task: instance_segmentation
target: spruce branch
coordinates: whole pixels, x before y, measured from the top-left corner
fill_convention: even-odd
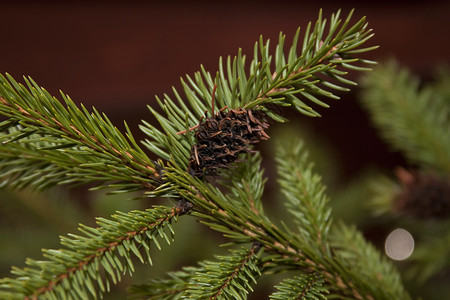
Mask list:
[[[165,300],[180,299],[185,291],[186,291],[190,280],[196,273],[196,272],[201,270],[201,267],[183,267],[182,270],[173,272],[168,272],[168,278],[160,279],[153,279],[147,284],[135,285],[130,288],[133,298],[138,299],[144,299],[153,300],[151,299]]]
[[[260,247],[256,246],[248,250],[244,248],[231,250],[231,255],[227,256],[217,256],[218,261],[207,261],[200,263],[201,269],[196,271],[194,276],[190,280],[183,298],[192,299],[198,299],[202,298],[215,299],[231,299],[242,300],[247,299],[247,295],[249,291],[253,291],[251,284],[255,284],[257,279],[260,275],[260,268],[258,264],[259,259],[263,252]]]
[[[197,127],[202,118],[215,115],[214,107],[233,109],[260,110],[276,121],[286,120],[268,108],[272,106],[290,106],[302,113],[311,116],[319,116],[319,113],[305,103],[307,101],[323,106],[329,106],[319,98],[339,99],[333,92],[348,91],[347,85],[355,85],[356,83],[346,78],[347,70],[364,71],[369,69],[361,65],[373,64],[373,62],[357,57],[362,53],[375,49],[377,47],[360,47],[373,36],[364,17],[350,27],[353,10],[343,22],[340,18],[340,10],[330,18],[329,27],[321,12],[315,25],[309,24],[305,31],[302,46],[297,49],[300,43],[300,28],[296,33],[291,46],[286,52],[284,48],[285,36],[281,33],[273,58],[269,53],[269,41],[264,41],[262,37],[255,44],[253,58],[248,67],[246,67],[246,57],[240,49],[236,57],[228,57],[225,64],[220,58],[218,72],[213,77],[202,65],[200,71],[181,80],[184,96],[173,87],[174,99],[165,94],[163,99],[157,98],[160,105],[166,116],[159,113],[153,108],[148,107],[152,114],[156,116],[162,130],[144,121],[141,129],[149,136],[144,144],[151,152],[183,169],[187,169],[191,150],[195,144],[194,133],[188,129]]]
[[[231,241],[227,245],[257,243],[264,245],[265,253],[270,254],[267,258],[261,257],[264,273],[284,265],[308,273],[320,273],[329,287],[330,293],[349,299],[409,299],[400,284],[398,275],[390,264],[386,263],[373,248],[354,232],[334,230],[332,236],[327,233],[332,227],[329,210],[325,206],[327,199],[324,195],[324,189],[319,176],[313,173],[310,165],[305,163],[308,157],[301,144],[294,144],[279,153],[278,162],[285,161],[280,158],[288,158],[286,163],[279,169],[283,171],[282,179],[286,195],[291,198],[287,208],[298,219],[297,223],[302,226],[300,235],[285,225],[278,227],[261,211],[254,211],[246,192],[236,193],[223,193],[219,187],[194,177],[185,177],[183,171],[175,169],[168,169],[167,178],[174,186],[180,186],[178,193],[193,205],[191,216],[199,218],[202,223],[221,233]],[[346,253],[357,253],[362,267],[368,270],[358,270],[367,276],[363,281],[353,269],[354,262],[347,259]],[[252,174],[258,178],[259,174],[250,168],[239,168],[243,173],[235,177],[253,182]],[[356,244],[348,249],[344,245],[350,245],[350,232]],[[389,287],[390,278],[397,288],[391,291]],[[387,281],[376,279],[377,274],[383,274]],[[302,211],[306,217],[299,218],[298,208]],[[363,263],[369,259],[371,264]],[[239,185],[235,183],[234,190]],[[240,185],[245,190],[246,185]],[[339,259],[335,259],[339,253]]]
[[[263,251],[259,245],[255,244],[249,250],[243,247],[239,249],[230,249],[231,256],[216,256],[217,261],[201,261],[197,267],[183,267],[182,270],[168,273],[168,278],[151,280],[148,284],[133,286],[130,291],[134,293],[136,299],[176,299],[180,298],[187,299],[247,299],[247,295],[249,291],[253,291],[252,284],[256,284],[257,280],[261,275],[263,264],[261,258]]]
[[[125,123],[127,132],[124,136],[110,121],[106,116],[95,110],[90,114],[83,105],[80,110],[69,97],[61,92],[66,107],[44,89],[40,87],[30,78],[25,80],[27,87],[16,82],[10,75],[6,78],[0,75],[0,113],[9,119],[0,123],[0,159],[1,163],[0,176],[3,184],[12,187],[21,187],[31,185],[41,189],[55,184],[96,182],[108,182],[117,189],[131,190],[140,189],[153,189],[155,185],[154,181],[158,176],[154,164],[137,144]]]
[[[13,268],[12,272],[17,278],[4,278],[0,280],[0,298],[5,299],[88,299],[92,297],[97,298],[103,293],[109,290],[111,282],[115,284],[119,281],[124,273],[134,273],[134,265],[132,259],[132,255],[138,258],[142,263],[147,262],[152,263],[150,252],[151,244],[161,249],[159,239],[164,239],[169,245],[173,237],[172,223],[176,222],[179,216],[186,212],[181,208],[157,206],[145,211],[134,211],[127,213],[119,212],[110,219],[101,218],[97,219],[98,228],[81,225],[80,230],[84,235],[71,234],[61,237],[61,243],[66,248],[57,250],[51,249],[43,250],[43,255],[47,260],[39,260],[28,259],[25,263],[29,266],[23,269]],[[106,275],[102,277],[102,269]]]
[[[286,203],[287,211],[293,215],[295,224],[297,225],[301,236],[305,241],[313,241],[315,248],[318,244],[323,246],[328,239],[328,234],[331,223],[331,209],[327,206],[328,200],[325,194],[325,189],[321,182],[320,176],[313,172],[313,165],[308,162],[308,153],[302,149],[303,147],[302,142],[292,146],[280,145],[277,150],[277,156],[279,179],[280,186],[283,193],[287,199]]]
[[[270,299],[279,300],[316,299],[315,300],[323,299],[324,300],[328,298],[325,295],[329,293],[322,278],[321,278],[315,274],[296,276],[292,278],[288,278],[284,280],[277,286],[277,292],[270,295]]]
[[[203,261],[199,262],[199,266],[193,267],[183,267],[182,270],[168,273],[168,278],[151,280],[148,284],[134,286],[131,290],[134,294],[136,299],[176,299],[180,298],[187,299],[247,299],[247,294],[253,291],[252,284],[256,284],[264,267],[264,263],[261,259],[264,251],[259,244],[255,244],[249,249],[245,248],[233,249],[229,250],[232,255],[217,255],[215,261]]]
[[[450,73],[448,68],[441,68],[432,82],[423,83],[405,67],[401,67],[394,59],[378,66],[371,75],[365,77],[362,83],[365,88],[361,94],[361,100],[370,113],[374,124],[379,130],[381,137],[394,149],[401,152],[408,160],[412,167],[405,168],[399,167],[395,169],[395,177],[380,175],[371,180],[371,198],[369,204],[371,211],[377,216],[383,216],[395,221],[412,232],[417,243],[407,265],[403,270],[406,279],[419,289],[425,290],[428,284],[433,283],[438,274],[449,267],[448,258],[450,252],[449,241],[448,218],[450,211],[450,183],[449,179],[450,163],[450,88]]]
[[[382,65],[369,75],[365,77],[362,83],[364,88],[361,97],[363,103],[370,113],[374,124],[380,129],[380,134],[394,149],[402,152],[413,163],[425,169],[431,169],[447,175],[450,171],[450,139],[445,137],[450,136],[450,108],[448,94],[445,98],[445,90],[435,89],[432,84],[419,89],[419,80],[412,75],[408,70],[400,67],[392,61]]]
[[[191,176],[186,177],[184,171],[168,168],[167,171],[167,180],[172,183],[178,194],[186,201],[190,202],[193,206],[191,215],[200,218],[201,222],[222,233],[233,240],[232,244],[246,244],[255,242],[259,242],[272,249],[277,249],[284,253],[296,252],[290,246],[288,241],[289,237],[284,231],[277,227],[264,215],[262,211],[254,209],[261,200],[248,195],[249,190],[246,187],[246,180],[253,181],[256,179],[248,177],[251,175],[251,169],[245,169],[250,172],[236,177],[244,179],[241,190],[237,192],[235,183],[234,187],[235,193],[224,193],[220,187]],[[259,176],[258,172],[252,174]]]
[[[367,295],[361,294],[361,299],[411,299],[403,287],[400,276],[396,271],[391,263],[387,261],[386,257],[381,257],[380,253],[370,244],[365,240],[361,233],[357,231],[355,227],[346,225],[341,222],[332,227],[332,234],[330,234],[330,245],[333,249],[333,259],[341,263],[341,273],[343,277],[352,278],[351,286],[356,291],[362,291]]]

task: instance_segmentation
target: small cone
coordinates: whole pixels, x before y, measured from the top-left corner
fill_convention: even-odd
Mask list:
[[[197,144],[192,147],[188,170],[190,174],[197,177],[218,175],[217,174],[220,169],[229,168],[232,163],[238,160],[238,156],[242,153],[251,152],[251,145],[270,138],[264,131],[269,126],[267,122],[265,113],[261,111],[257,111],[242,109],[233,109],[228,111],[219,111],[215,116],[208,118],[200,124],[195,134]]]

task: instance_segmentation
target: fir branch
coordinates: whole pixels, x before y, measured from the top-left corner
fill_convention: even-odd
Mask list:
[[[200,264],[201,269],[196,272],[194,277],[189,282],[184,298],[191,299],[198,299],[202,298],[215,299],[247,299],[247,295],[249,291],[253,291],[251,284],[256,282],[256,278],[260,276],[260,271],[258,265],[258,261],[264,250],[259,247],[253,247],[249,250],[244,248],[231,250],[231,255],[227,256],[217,256],[218,261],[205,261]]]
[[[378,47],[355,49],[372,37],[371,30],[367,30],[367,24],[364,18],[360,19],[357,23],[348,29],[353,12],[350,13],[344,22],[340,19],[340,11],[331,16],[327,36],[325,32],[327,20],[322,18],[321,11],[313,29],[310,22],[306,29],[300,54],[296,53],[299,40],[300,28],[298,29],[288,53],[288,58],[283,51],[285,36],[280,33],[279,40],[275,53],[275,72],[268,72],[271,59],[267,54],[268,41],[265,47],[260,38],[261,56],[261,70],[254,69],[266,74],[261,79],[270,83],[258,93],[258,97],[246,101],[244,108],[251,108],[256,105],[264,105],[266,102],[279,105],[289,104],[302,113],[312,116],[319,116],[318,112],[305,104],[296,94],[307,100],[324,107],[329,106],[316,97],[326,97],[334,99],[340,98],[327,90],[349,91],[345,87],[329,82],[332,78],[343,84],[356,84],[343,78],[346,72],[336,69],[340,67],[362,71],[368,69],[354,65],[356,62],[372,64],[373,62],[352,57],[353,54],[369,51]],[[254,61],[250,64],[256,68],[258,62]],[[287,97],[283,99],[284,91]],[[259,86],[256,81],[255,86]]]
[[[322,299],[324,300],[328,298],[325,295],[329,293],[322,278],[315,274],[296,276],[292,278],[288,278],[284,280],[277,286],[277,292],[270,295],[270,299],[281,300],[288,300],[313,299],[317,300]]]
[[[45,261],[39,261],[30,259],[26,261],[27,267],[23,269],[13,268],[12,272],[17,278],[4,278],[0,280],[0,297],[11,299],[83,299],[96,298],[109,289],[111,280],[115,285],[126,272],[134,273],[134,266],[132,260],[132,253],[142,262],[152,262],[150,254],[150,247],[153,243],[157,248],[161,248],[158,239],[163,239],[170,244],[173,233],[172,224],[186,211],[178,207],[164,207],[160,206],[144,211],[135,211],[113,215],[113,220],[102,218],[97,219],[98,228],[81,225],[80,231],[85,235],[78,235],[70,234],[65,237],[61,237],[61,244],[67,248],[56,250],[51,249],[43,250]],[[106,273],[103,279],[101,269]],[[168,235],[165,230],[170,231]]]
[[[294,234],[290,231],[286,231],[278,227],[271,221],[260,211],[253,209],[250,200],[245,191],[237,192],[233,194],[224,194],[218,187],[194,177],[185,177],[183,171],[175,169],[168,169],[167,176],[167,180],[172,183],[176,191],[187,201],[193,204],[192,216],[199,218],[202,223],[219,232],[223,233],[225,237],[230,239],[230,244],[246,244],[255,242],[264,245],[266,251],[272,252],[277,254],[274,260],[286,260],[284,263],[298,266],[313,270],[316,265],[313,261],[306,258],[300,249],[302,248],[301,243],[297,240],[293,239]],[[258,174],[246,169],[249,173],[245,173],[238,177],[253,181],[253,179],[249,177],[250,173]]]
[[[232,193],[224,193],[220,187],[191,176],[185,176],[185,171],[173,168],[167,168],[166,179],[173,187],[176,192],[186,201],[190,202],[193,206],[191,215],[200,218],[202,223],[222,233],[227,237],[231,239],[233,244],[237,243],[242,244],[257,242],[264,244],[266,249],[275,250],[288,256],[297,255],[296,251],[291,246],[289,242],[293,239],[283,230],[274,225],[261,210],[256,209],[259,205],[260,199],[254,197],[259,194],[249,196],[248,182],[257,182],[261,172],[253,172],[260,165],[255,165],[251,168],[241,168],[247,172],[235,177],[242,179],[240,185],[238,181],[234,182]],[[253,174],[254,177],[249,177]]]
[[[38,188],[44,188],[57,183],[69,183],[101,181],[122,183],[117,187],[125,189],[154,189],[155,185],[154,181],[158,175],[153,163],[137,144],[125,123],[127,134],[123,135],[117,128],[113,126],[109,119],[95,110],[90,114],[83,105],[80,110],[67,95],[61,94],[65,102],[66,107],[44,89],[39,87],[32,79],[25,79],[27,87],[16,82],[11,76],[7,75],[8,79],[0,75],[0,114],[9,118],[0,123],[0,158],[2,165],[0,172],[0,177],[4,183],[14,187],[33,185]],[[30,178],[28,174],[34,174],[36,178]],[[33,173],[29,170],[39,171]]]
[[[248,72],[245,64],[246,58],[240,49],[235,58],[228,57],[225,65],[221,58],[218,71],[215,77],[203,68],[192,77],[187,76],[186,80],[181,80],[184,98],[177,90],[173,89],[175,100],[166,95],[157,101],[166,115],[158,114],[155,109],[148,107],[155,116],[163,129],[161,130],[146,122],[140,127],[150,138],[143,143],[149,150],[183,169],[187,168],[191,149],[195,143],[193,134],[188,128],[194,128],[205,115],[214,116],[213,107],[221,107],[263,110],[269,116],[278,121],[285,120],[268,108],[269,105],[290,106],[302,113],[311,116],[319,116],[318,112],[303,102],[308,101],[325,107],[329,106],[319,98],[339,99],[333,92],[349,91],[344,85],[353,85],[357,83],[345,78],[348,69],[359,71],[367,70],[357,64],[372,64],[373,62],[356,57],[361,53],[375,49],[376,47],[360,48],[372,35],[364,17],[350,27],[352,13],[342,22],[339,12],[331,17],[328,33],[325,33],[327,21],[320,13],[314,28],[309,24],[305,32],[302,47],[298,51],[297,47],[300,43],[300,28],[296,34],[286,55],[283,47],[285,38],[281,33],[274,57],[275,70],[271,67],[273,58],[269,53],[269,41],[264,41],[262,37],[255,44],[253,56]],[[211,103],[213,97],[217,103]],[[217,91],[213,88],[217,84]]]
[[[325,194],[325,188],[321,182],[320,176],[313,172],[313,167],[312,163],[308,163],[308,153],[302,149],[303,143],[295,143],[292,145],[279,145],[277,149],[277,154],[276,158],[278,165],[279,181],[282,192],[287,199],[286,203],[287,211],[293,215],[295,224],[297,224],[298,229],[302,238],[306,242],[311,240],[313,249],[319,245],[325,246],[328,239],[328,232],[331,225],[331,209],[327,206],[328,202],[328,198]]]
[[[411,299],[404,289],[399,275],[394,268],[392,264],[387,261],[386,257],[381,257],[380,253],[370,244],[366,242],[363,236],[353,227],[346,226],[342,222],[333,227],[332,234],[330,234],[330,245],[333,249],[333,259],[341,263],[340,270],[341,276],[351,278],[351,285],[354,290],[364,292],[359,294],[361,299]]]
[[[198,267],[184,267],[181,271],[167,273],[169,278],[152,280],[148,284],[135,286],[131,290],[134,294],[136,299],[176,299],[180,298],[187,299],[247,299],[247,295],[249,291],[253,291],[252,284],[256,284],[258,278],[261,274],[261,258],[263,251],[257,244],[250,249],[243,248],[230,250],[231,255],[227,256],[216,256],[217,261],[204,261],[200,262]]]
[[[265,252],[273,255],[268,261],[264,260],[264,270],[268,271],[272,268],[288,265],[308,273],[315,272],[321,274],[332,292],[352,299],[408,299],[408,295],[401,290],[389,291],[390,281],[378,281],[374,287],[372,280],[361,280],[358,275],[347,262],[343,253],[342,260],[336,258],[335,250],[339,252],[345,243],[339,244],[334,241],[349,237],[335,237],[337,231],[332,235],[327,234],[331,224],[329,209],[325,208],[326,198],[323,192],[324,188],[319,179],[311,170],[311,166],[305,164],[305,154],[300,146],[289,148],[282,155],[297,158],[289,161],[294,167],[285,165],[286,172],[283,176],[286,182],[285,188],[289,188],[291,202],[296,204],[287,209],[298,210],[302,205],[308,208],[301,208],[307,216],[302,220],[297,221],[303,226],[300,231],[306,234],[300,236],[286,226],[279,228],[260,211],[254,211],[249,204],[240,204],[250,201],[245,193],[224,194],[217,186],[204,182],[197,178],[183,176],[184,172],[176,169],[169,169],[167,180],[178,187],[177,192],[194,205],[192,215],[201,219],[204,224],[230,238],[231,244],[256,242],[264,245]],[[357,256],[362,266],[368,268],[367,273],[371,276],[375,276],[381,272],[388,278],[398,279],[398,274],[393,270],[392,266],[383,261],[375,250],[367,247],[365,241],[361,238],[356,247],[363,247],[362,251],[371,256]],[[293,181],[292,186],[299,184],[304,187],[295,191],[288,186],[287,181]],[[252,181],[248,175],[257,173],[247,171],[246,175],[237,176]],[[387,289],[388,293],[376,292],[380,289]],[[401,286],[400,282],[393,280],[392,284]],[[302,195],[307,186],[307,196]],[[305,175],[299,178],[299,174]]]
[[[355,288],[352,282],[353,278],[343,276],[341,267],[338,261],[334,261],[333,251],[329,243],[329,230],[332,225],[331,210],[327,207],[328,199],[324,192],[325,188],[321,181],[321,177],[313,172],[313,165],[308,162],[308,153],[304,148],[302,142],[288,141],[291,143],[279,144],[276,159],[278,166],[279,180],[283,193],[287,199],[286,204],[287,211],[294,217],[294,222],[299,230],[299,234],[292,232],[285,226],[291,237],[292,248],[296,249],[306,262],[310,262],[304,270],[310,272],[319,272],[336,293],[353,297],[357,299],[371,298]]]
[[[312,172],[312,165],[307,163],[307,153],[303,148],[302,143],[293,144],[289,146],[279,147],[277,159],[282,190],[288,201],[286,202],[288,210],[294,217],[300,231],[300,248],[307,258],[315,263],[315,267],[330,287],[330,291],[357,299],[408,299],[408,295],[402,289],[389,291],[391,282],[396,287],[401,287],[399,276],[390,264],[383,260],[375,249],[369,246],[364,239],[355,232],[350,232],[343,226],[333,226],[330,217],[331,212],[327,205],[328,200],[324,193],[324,187],[320,181],[320,177]],[[340,250],[341,246],[359,254],[357,259],[364,271],[357,270],[371,276],[364,280],[359,277],[359,272],[354,271],[354,262],[350,263],[344,258],[348,258]],[[378,276],[383,273],[383,278],[387,278],[385,282],[379,279],[375,285],[372,277]],[[355,245],[349,247],[351,238]],[[342,261],[338,257],[337,253],[342,254]],[[329,229],[333,229],[333,233],[329,234]],[[335,243],[339,240],[343,243]]]
[[[412,75],[408,70],[400,68],[393,62],[382,65],[364,79],[363,84],[362,102],[371,114],[373,122],[380,130],[381,135],[394,149],[402,152],[413,163],[417,164],[423,168],[429,168],[446,174],[450,172],[450,125],[450,111],[449,98],[444,96],[445,90],[434,89],[432,85],[419,89],[419,80]]]

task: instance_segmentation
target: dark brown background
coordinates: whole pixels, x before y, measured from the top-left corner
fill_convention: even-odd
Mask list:
[[[238,47],[242,47],[245,53],[251,54],[253,45],[260,34],[276,43],[280,30],[287,34],[287,40],[291,39],[296,28],[316,19],[320,7],[324,8],[324,16],[327,17],[341,7],[345,16],[353,6],[356,10],[354,20],[365,15],[376,35],[368,44],[382,46],[367,57],[379,61],[393,56],[423,77],[428,78],[432,69],[439,63],[448,62],[450,47],[448,36],[450,24],[450,3],[446,1],[410,1],[406,4],[392,1],[324,1],[315,4],[311,1],[258,1],[194,2],[172,1],[161,3],[130,1],[93,2],[89,1],[42,2],[36,1],[22,2],[0,3],[0,73],[10,72],[17,80],[23,75],[29,75],[53,94],[58,95],[59,88],[67,93],[78,103],[84,103],[87,107],[93,106],[109,115],[120,127],[124,119],[130,124],[137,135],[141,137],[137,124],[143,119],[150,119],[146,104],[155,105],[155,95],[171,94],[171,86],[180,87],[179,78],[187,74],[193,74],[202,63],[211,73],[216,71],[219,56],[236,55]],[[355,94],[345,94],[342,101],[332,104],[332,109],[321,111],[325,118],[311,121],[316,131],[334,144],[344,163],[344,174],[353,175],[367,163],[393,165],[399,157],[386,154],[367,122],[367,116],[361,113],[353,98]],[[364,141],[355,146],[354,140]]]

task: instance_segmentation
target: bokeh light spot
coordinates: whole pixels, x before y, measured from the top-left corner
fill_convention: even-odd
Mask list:
[[[414,248],[414,240],[412,235],[406,230],[401,228],[397,228],[390,233],[386,239],[385,244],[385,251],[388,257],[394,260],[398,261],[407,259],[413,252]]]

